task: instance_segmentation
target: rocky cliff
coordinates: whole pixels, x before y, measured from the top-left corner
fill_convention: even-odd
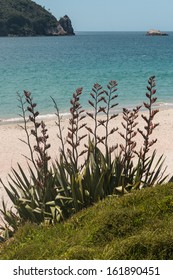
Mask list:
[[[74,32],[70,18],[67,15],[63,17],[58,21],[51,13],[44,8],[34,2],[30,0],[0,0],[0,36],[36,36],[40,35],[49,36],[70,35],[74,35]]]
[[[74,35],[74,32],[71,21],[67,15],[66,15],[60,19],[59,22],[65,32],[68,34]]]

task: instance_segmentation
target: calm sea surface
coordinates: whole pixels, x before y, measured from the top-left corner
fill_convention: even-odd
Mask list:
[[[119,109],[125,106],[130,107],[141,103],[145,97],[146,88],[148,77],[155,74],[156,78],[158,102],[167,104],[167,106],[173,104],[173,33],[169,32],[169,36],[163,37],[151,37],[145,36],[145,32],[78,32],[76,36],[62,37],[39,37],[17,38],[0,38],[0,117],[1,121],[5,119],[13,119],[17,118],[19,113],[17,98],[17,92],[22,94],[24,89],[32,92],[34,99],[38,104],[38,108],[42,115],[54,113],[54,108],[50,96],[54,97],[57,102],[59,108],[62,113],[68,112],[70,104],[69,101],[76,88],[83,87],[82,103],[86,109],[88,105],[87,101],[91,90],[94,83],[99,83],[104,86],[111,80],[117,80],[118,84],[118,95]]]

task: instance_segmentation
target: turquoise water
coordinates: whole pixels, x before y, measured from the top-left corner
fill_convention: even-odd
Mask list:
[[[68,112],[69,108],[69,101],[76,88],[83,87],[82,104],[87,108],[89,93],[94,83],[99,83],[104,86],[112,79],[118,82],[119,107],[139,105],[145,97],[146,88],[148,77],[155,74],[156,78],[158,102],[172,104],[173,102],[173,33],[169,32],[169,36],[163,37],[147,37],[144,32],[79,32],[76,36],[64,37],[52,37],[0,38],[0,120],[6,119],[17,118],[19,113],[17,98],[17,92],[21,93],[25,90],[31,91],[42,115],[54,113],[54,108],[50,96],[54,97],[62,113]]]

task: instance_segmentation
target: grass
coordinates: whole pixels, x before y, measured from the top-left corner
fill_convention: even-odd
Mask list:
[[[59,259],[66,260],[75,259],[82,260],[87,259],[91,260],[96,259],[114,260],[127,259],[125,260],[133,259],[137,260],[144,259],[152,259],[166,260],[173,259],[173,183],[152,188],[148,188],[133,192],[121,197],[108,197],[104,200],[97,203],[93,206],[79,212],[65,222],[52,226],[27,223],[21,227],[11,239],[0,245],[0,260],[9,259],[20,259],[24,260],[35,259]]]

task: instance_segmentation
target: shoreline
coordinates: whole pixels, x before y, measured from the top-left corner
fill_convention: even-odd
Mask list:
[[[0,151],[0,177],[6,186],[8,179],[8,174],[12,174],[11,169],[13,168],[17,170],[17,163],[19,163],[26,172],[27,175],[27,163],[26,159],[23,155],[29,156],[29,150],[27,146],[18,139],[22,139],[25,140],[25,133],[20,127],[21,123],[16,122],[14,123],[7,123],[4,125],[0,125],[1,140]],[[172,146],[173,138],[173,108],[164,109],[159,108],[159,113],[155,115],[154,123],[159,123],[159,126],[155,130],[152,135],[151,139],[158,139],[156,143],[151,150],[152,152],[155,148],[157,153],[157,158],[163,154],[165,159],[165,167],[167,166],[166,174],[170,174],[169,179],[173,174],[173,144]],[[48,142],[52,145],[48,151],[52,161],[58,156],[60,143],[58,140],[57,135],[58,129],[55,123],[57,117],[55,116],[49,119],[44,119],[48,132],[49,137]],[[112,146],[113,145],[123,143],[123,140],[117,131],[112,138],[110,135],[109,141],[109,145]],[[110,129],[115,126],[119,128],[120,132],[122,128],[121,122],[123,121],[121,112],[116,119],[110,124]],[[10,205],[9,200],[1,183],[0,186],[0,209],[1,207],[2,196],[6,202]],[[68,117],[67,115],[62,118],[62,125],[64,128],[63,135],[64,133],[64,139],[67,134],[68,121]],[[143,141],[140,135],[137,133],[136,140],[138,148],[141,147]],[[145,115],[144,111],[140,111],[139,116],[137,120],[139,128],[143,128],[143,122],[140,116],[142,112]],[[83,121],[89,126],[92,127],[93,123],[91,119],[87,116]],[[100,133],[104,133],[104,128],[100,126]],[[30,123],[27,124],[30,126]],[[82,150],[82,144],[81,147]]]
[[[0,127],[4,125],[10,125],[14,124],[14,125],[19,123],[19,124],[23,122],[22,118],[18,115],[18,117],[9,117],[11,118],[5,117],[0,117]],[[173,109],[173,103],[163,102],[156,102],[158,103],[154,104],[153,108],[158,108],[160,112],[161,111],[166,110]],[[56,118],[56,116],[55,111],[53,112],[43,113],[39,114],[38,119],[46,121],[52,120]],[[60,116],[63,118],[68,118],[68,116],[70,116],[69,108],[68,107],[68,111],[62,112],[60,112]],[[114,113],[121,114],[122,112],[123,106],[119,106],[122,104],[118,104],[117,108],[116,109],[112,114]],[[124,107],[130,110],[131,110],[137,105],[133,106],[132,104],[128,104],[130,105]],[[91,112],[91,110],[89,110],[91,107],[84,109],[86,108],[82,107],[86,112]],[[140,110],[142,112],[146,111],[145,107],[143,105]],[[143,104],[143,102],[140,103],[142,104],[136,104],[139,105]],[[69,106],[70,108],[70,103]]]

